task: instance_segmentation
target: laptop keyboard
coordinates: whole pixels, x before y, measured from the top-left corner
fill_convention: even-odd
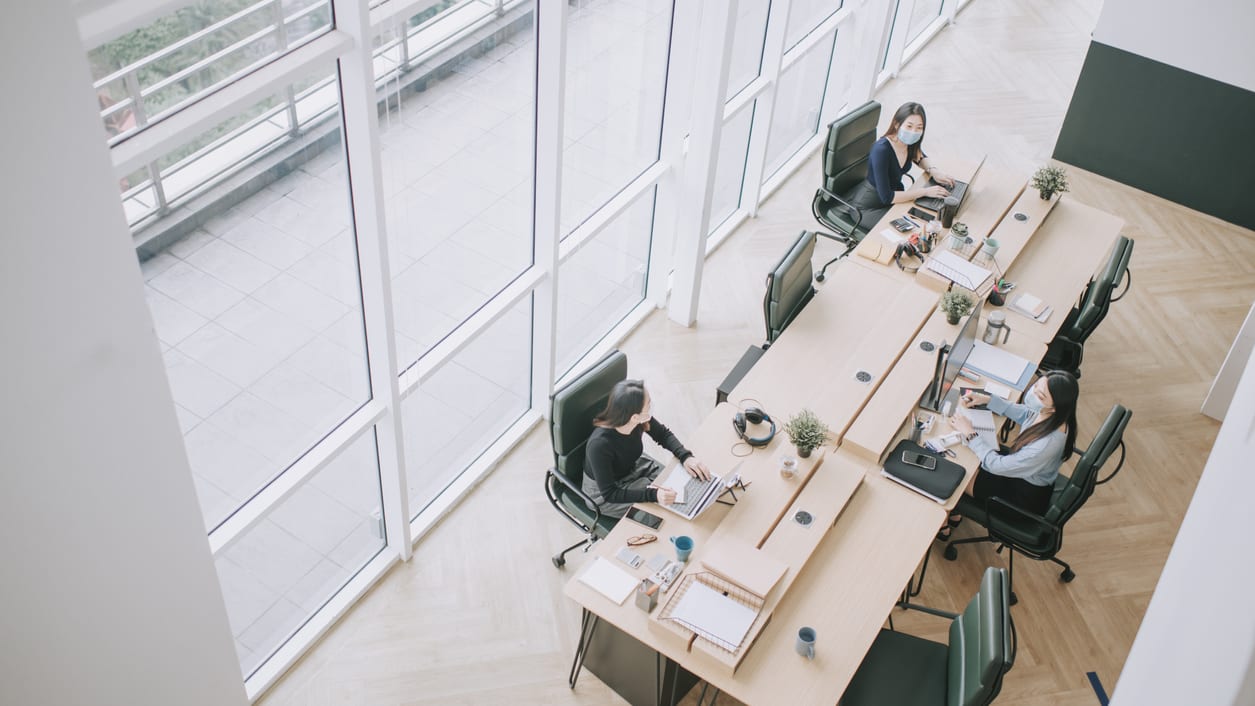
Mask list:
[[[935,197],[922,197],[915,200],[915,204],[933,211],[937,211],[944,203],[944,199]],[[969,184],[959,181],[955,181],[953,188],[950,189],[950,195],[962,202]],[[929,186],[938,184],[930,179]]]
[[[719,482],[716,478],[705,480],[695,477],[690,477],[684,486],[684,494],[685,502],[681,503],[677,502],[670,505],[671,508],[683,515],[689,515],[701,500],[709,488]]]

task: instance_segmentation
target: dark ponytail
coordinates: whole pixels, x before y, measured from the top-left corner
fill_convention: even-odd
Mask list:
[[[1064,371],[1053,371],[1046,374],[1046,383],[1052,399],[1053,412],[1047,417],[1038,421],[1025,429],[1009,448],[1009,454],[1017,452],[1027,445],[1052,433],[1062,426],[1066,427],[1066,443],[1061,460],[1069,460],[1075,446],[1077,431],[1076,411],[1079,394],[1079,386],[1075,377]]]

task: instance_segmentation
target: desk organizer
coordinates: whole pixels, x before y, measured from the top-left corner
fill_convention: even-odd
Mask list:
[[[755,628],[763,622],[762,610],[766,600],[711,572],[690,573],[684,576],[659,614],[658,620],[672,629],[683,634],[689,634],[730,655],[738,656],[747,650],[757,633]],[[754,611],[757,616],[741,641],[736,644],[721,639],[703,628],[673,616],[674,611],[689,590],[699,583]]]

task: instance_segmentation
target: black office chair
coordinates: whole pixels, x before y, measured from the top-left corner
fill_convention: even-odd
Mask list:
[[[1088,500],[1096,486],[1110,481],[1124,467],[1125,447],[1122,436],[1133,414],[1118,403],[1112,409],[1087,449],[1075,451],[1081,455],[1071,477],[1060,474],[1056,480],[1050,505],[1044,515],[1037,515],[1021,509],[996,496],[983,503],[964,494],[953,511],[976,522],[989,530],[986,536],[949,541],[944,551],[945,558],[952,561],[957,559],[957,545],[979,542],[997,543],[999,553],[1004,546],[1011,550],[1008,560],[1008,581],[1013,581],[1013,558],[1017,552],[1035,560],[1052,562],[1064,568],[1059,579],[1067,584],[1076,577],[1069,564],[1056,557],[1062,546],[1064,526]],[[1118,447],[1121,456],[1115,468],[1106,478],[1098,480],[1098,472]],[[1012,589],[1009,600],[1013,606],[1018,600]]]
[[[840,706],[982,706],[992,703],[1000,692],[1004,676],[1014,664],[1016,649],[1015,629],[1009,610],[1009,578],[1004,570],[991,567],[984,572],[979,590],[960,615],[926,608],[929,613],[952,619],[947,645],[887,629],[881,630],[839,702]]]
[[[763,354],[815,295],[812,260],[815,248],[816,234],[810,231],[802,231],[788,251],[768,274],[763,302],[763,312],[766,331],[766,342],[760,346],[750,346],[734,367],[718,386],[716,392],[716,405],[726,401],[733,388],[739,383]]]
[[[866,165],[871,148],[878,138],[877,128],[881,107],[877,101],[870,101],[841,117],[828,126],[828,135],[822,153],[822,181],[814,196],[812,210],[817,221],[833,233],[819,231],[818,235],[835,240],[844,245],[846,250],[825,264],[816,277],[819,282],[824,281],[827,267],[849,254],[875,224],[875,219],[865,218],[861,210],[849,202],[848,198],[853,189],[866,178]]]
[[[586,444],[594,429],[593,418],[604,409],[613,385],[627,378],[627,358],[619,351],[614,349],[578,377],[554,392],[550,398],[550,412],[549,419],[554,461],[545,478],[545,490],[551,504],[568,520],[586,534],[584,539],[553,556],[553,564],[559,569],[564,566],[566,553],[582,546],[588,546],[607,535],[620,518],[602,515],[598,506],[582,489],[584,473]]]
[[[1059,331],[1050,343],[1039,369],[1043,371],[1066,370],[1079,379],[1084,344],[1108,313],[1110,304],[1123,298],[1130,289],[1132,276],[1129,267],[1134,241],[1121,235],[1112,250],[1111,257],[1101,273],[1090,282],[1082,296],[1080,303],[1070,311]],[[1123,282],[1123,288],[1118,295],[1113,296],[1113,290]]]

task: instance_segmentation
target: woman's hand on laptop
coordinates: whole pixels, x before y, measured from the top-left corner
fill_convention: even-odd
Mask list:
[[[694,456],[690,456],[683,464],[689,474],[704,481],[711,479],[711,474],[707,466],[701,461]]]
[[[932,180],[948,188],[953,188],[955,182],[954,178],[947,174],[934,170],[929,173]]]

